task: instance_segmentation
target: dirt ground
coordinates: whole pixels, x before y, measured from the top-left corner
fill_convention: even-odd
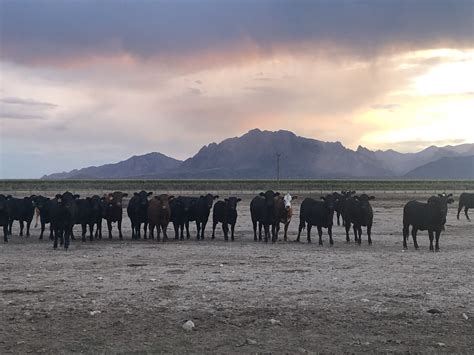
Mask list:
[[[172,353],[265,353],[345,352],[356,353],[377,352],[468,353],[474,350],[474,222],[455,219],[456,207],[450,206],[446,229],[441,237],[439,253],[430,252],[427,232],[419,232],[420,250],[415,251],[411,239],[408,251],[403,251],[401,231],[402,206],[411,197],[382,195],[373,202],[375,217],[372,246],[368,246],[365,233],[362,245],[346,244],[343,227],[334,226],[335,244],[332,248],[325,233],[323,247],[318,246],[315,233],[312,244],[291,242],[296,238],[299,200],[296,204],[288,242],[269,243],[253,242],[247,197],[241,202],[235,242],[224,242],[220,228],[212,242],[208,225],[205,241],[194,241],[196,228],[192,227],[192,239],[180,242],[130,241],[130,226],[124,210],[124,241],[115,239],[82,243],[79,238],[73,241],[69,251],[53,250],[50,240],[38,241],[39,229],[33,229],[30,238],[18,238],[18,223],[9,244],[0,244],[0,353]],[[181,325],[191,319],[196,327],[188,332]]]

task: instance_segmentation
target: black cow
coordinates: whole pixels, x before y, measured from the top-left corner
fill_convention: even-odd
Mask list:
[[[8,196],[7,201],[9,212],[9,225],[8,232],[10,236],[12,233],[12,225],[15,220],[18,220],[20,224],[20,236],[23,236],[24,223],[26,222],[26,237],[30,236],[30,227],[34,214],[35,208],[33,198],[36,196],[32,195],[32,196],[21,199]]]
[[[338,199],[332,194],[321,197],[321,201],[310,198],[305,198],[302,203],[300,209],[300,221],[298,231],[298,235],[296,241],[299,242],[301,232],[307,223],[307,239],[308,243],[311,243],[311,232],[312,226],[316,226],[318,230],[319,240],[319,245],[323,245],[322,236],[322,228],[327,228],[331,246],[334,244],[332,236],[332,231],[335,203]]]
[[[97,195],[91,196],[91,213],[90,217],[92,225],[92,229],[96,224],[96,230],[94,236],[96,238],[102,239],[102,220],[106,206],[104,201],[105,199],[103,196],[102,198]]]
[[[133,197],[130,200],[127,207],[127,213],[129,217],[131,222],[132,234],[132,239],[141,239],[140,231],[142,222],[144,226],[144,239],[147,239],[147,233],[148,221],[147,210],[149,202],[147,198],[153,194],[153,192],[140,191],[139,193],[135,192]]]
[[[355,239],[355,240],[359,245],[361,244],[362,226],[367,227],[368,244],[372,245],[371,233],[373,222],[373,210],[370,204],[370,200],[375,200],[374,196],[369,197],[366,193],[359,196],[354,196],[347,199],[344,204],[344,223],[346,234],[346,242],[350,243],[349,231],[352,223]]]
[[[84,199],[76,199],[77,209],[77,213],[75,223],[81,225],[82,232],[81,234],[83,243],[86,241],[87,225],[89,228],[89,240],[93,242],[93,221],[92,212],[93,214],[92,205],[92,198],[88,197]]]
[[[231,240],[234,241],[234,234],[235,226],[238,214],[237,213],[237,205],[242,199],[234,197],[230,197],[225,199],[222,201],[217,201],[214,206],[213,211],[213,224],[212,239],[216,238],[215,237],[215,230],[218,223],[222,223],[222,227],[224,235],[224,239],[228,242],[228,233],[229,229],[228,225],[230,224],[231,228]]]
[[[173,224],[174,229],[175,233],[175,240],[181,239],[182,241],[184,238],[185,210],[184,203],[181,196],[173,199],[169,202],[170,206],[171,215],[170,220]],[[179,229],[181,229],[181,233],[179,233]]]
[[[196,226],[197,230],[197,240],[203,240],[204,236],[205,228],[213,205],[213,201],[220,197],[217,195],[207,194],[206,196],[202,195],[198,198],[197,198],[192,207],[192,210],[194,210]],[[187,232],[188,232],[189,219],[185,221]],[[193,213],[189,214],[192,215]]]
[[[335,205],[335,209],[337,220],[337,224],[339,227],[340,223],[340,219],[342,216],[342,224],[345,225],[344,220],[344,211],[346,207],[347,201],[349,199],[357,192],[355,191],[341,191],[341,193],[335,192],[334,191],[333,195],[336,200]]]
[[[439,238],[442,230],[444,229],[449,204],[455,201],[451,198],[452,194],[440,194],[437,196],[433,196],[429,198],[427,203],[422,203],[414,200],[407,203],[404,208],[403,215],[403,245],[404,249],[407,249],[407,240],[409,236],[409,227],[412,226],[412,236],[415,249],[419,248],[417,241],[417,230],[428,230],[430,242],[430,250],[433,251],[433,239],[436,237],[435,251],[439,251]]]
[[[106,219],[108,228],[108,235],[109,239],[112,239],[112,223],[117,222],[117,226],[119,233],[119,238],[123,239],[122,231],[121,229],[123,212],[122,208],[123,198],[128,196],[128,194],[119,191],[115,191],[115,192],[104,195],[104,213],[103,217]]]
[[[66,211],[62,203],[62,194],[57,194],[54,199],[51,199],[49,208],[50,216],[50,222],[53,233],[54,242],[53,246],[56,250],[59,238],[61,247],[64,243],[64,233],[66,216]]]
[[[270,237],[270,227],[273,232],[276,223],[275,208],[275,197],[280,195],[280,193],[269,190],[265,192],[262,192],[257,196],[253,198],[250,204],[250,209],[252,222],[253,226],[254,236],[254,240],[257,241],[257,222],[258,224],[259,232],[259,236],[258,240],[262,241],[262,225],[264,229],[264,239],[266,243]],[[272,238],[272,242],[276,242],[276,233],[273,233]]]
[[[469,208],[474,208],[474,193],[462,193],[459,198],[459,204],[458,208],[457,219],[459,220],[460,213],[463,208],[464,208],[464,212],[467,219],[470,220],[468,213]]]
[[[8,235],[9,215],[9,211],[7,199],[6,195],[0,194],[0,224],[3,228],[4,242],[8,242]]]
[[[49,239],[52,240],[53,238],[53,229],[51,223],[51,217],[50,213],[51,205],[51,199],[40,195],[33,197],[34,203],[39,212],[39,216],[40,220],[41,228],[39,239],[42,240],[46,224],[50,224],[50,230]]]
[[[70,238],[73,238],[73,228],[78,218],[79,210],[77,200],[80,196],[76,194],[74,195],[70,192],[66,191],[61,197],[59,201],[61,206],[61,210],[63,219],[64,247],[66,250],[69,248]],[[55,235],[54,248],[57,248],[57,239]]]

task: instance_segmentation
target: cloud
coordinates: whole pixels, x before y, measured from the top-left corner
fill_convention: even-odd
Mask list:
[[[23,120],[40,119],[44,119],[44,117],[39,115],[31,114],[26,114],[17,112],[13,112],[5,111],[2,110],[0,113],[0,118],[3,119],[12,119],[17,120],[15,119]]]
[[[472,26],[474,19],[471,0],[450,1],[385,1],[371,0],[346,2],[332,1],[299,2],[270,0],[229,2],[209,0],[199,1],[117,1],[43,2],[30,0],[25,2],[7,1],[2,2],[2,60],[32,65],[60,65],[68,62],[77,64],[118,56],[123,56],[145,62],[151,60],[165,65],[206,66],[271,56],[281,52],[289,53],[311,50],[316,53],[334,54],[340,51],[362,57],[372,57],[382,52],[445,46],[468,47],[473,45]]]
[[[24,99],[16,97],[7,97],[5,98],[0,98],[0,102],[4,104],[18,105],[29,106],[45,108],[54,108],[58,107],[58,105],[46,102],[37,101],[30,99]]]

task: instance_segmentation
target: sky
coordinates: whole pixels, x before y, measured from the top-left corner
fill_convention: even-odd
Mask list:
[[[351,150],[360,145],[373,149],[393,149],[403,152],[415,152],[431,145],[474,143],[474,0],[345,1],[339,0],[174,0],[70,1],[0,0],[0,178],[37,178],[45,174],[119,161],[134,155],[157,151],[181,160],[192,156],[204,145],[246,133],[250,129],[289,130],[300,136],[327,141],[339,141]]]

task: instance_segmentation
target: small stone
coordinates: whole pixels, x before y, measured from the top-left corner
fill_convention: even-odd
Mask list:
[[[158,280],[156,278],[152,278],[148,281],[154,282]]]
[[[445,343],[439,342],[436,344],[440,347],[444,347],[447,345]]]
[[[103,280],[103,277],[97,277],[97,280]]]
[[[272,325],[281,325],[281,322],[278,320],[272,318],[272,319],[269,320]]]
[[[249,338],[247,340],[246,338],[246,343],[250,345],[256,345],[257,343],[257,341]]]
[[[102,313],[100,312],[102,311],[96,310],[92,311],[91,311],[88,313],[92,316]]]
[[[189,331],[193,330],[195,327],[195,325],[193,321],[189,320],[183,324],[182,327],[184,330]]]
[[[370,302],[369,299],[365,298],[361,299],[361,301],[365,303]]]
[[[20,345],[24,344],[27,342],[25,341],[19,341],[15,344]]]
[[[428,313],[433,314],[439,314],[444,313],[441,310],[434,308],[427,310]]]
[[[470,319],[469,318],[467,314],[466,313],[462,313],[463,318],[466,320]]]

